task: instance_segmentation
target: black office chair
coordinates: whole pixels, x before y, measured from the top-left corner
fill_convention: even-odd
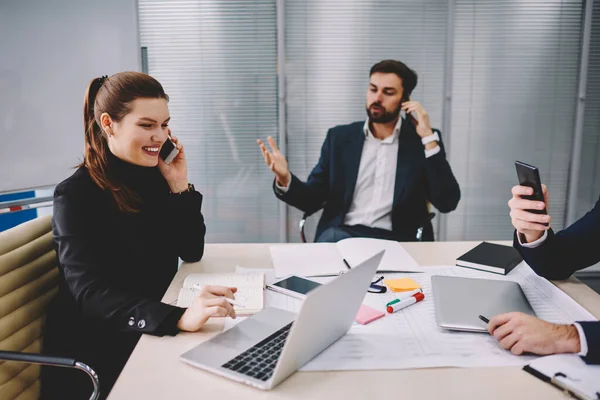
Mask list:
[[[304,213],[301,220],[299,222],[299,229],[302,243],[307,243],[305,232],[305,227],[306,221],[311,214],[307,213]],[[424,227],[427,223],[431,222],[436,215],[437,214],[433,212],[429,212],[428,219],[425,224],[417,229],[416,236],[417,241],[422,242],[423,240],[423,233]],[[429,204],[428,207],[429,209]]]
[[[43,365],[57,367],[61,367],[78,369],[85,372],[91,379],[93,384],[93,392],[89,400],[94,400],[98,399],[100,389],[98,376],[92,368],[85,364],[69,358],[56,357],[47,355],[22,352],[0,351],[0,361],[13,361],[23,363]]]
[[[55,251],[52,244],[51,219],[49,216],[35,219],[0,233],[0,342],[2,346],[0,353],[0,399],[5,400],[37,399],[40,395],[40,365],[80,369],[91,378],[93,385],[93,392],[90,399],[94,400],[99,397],[99,382],[97,374],[87,365],[70,358],[55,357],[38,353],[42,350],[44,320],[47,308],[57,291],[59,273]],[[33,364],[28,366],[22,363]]]

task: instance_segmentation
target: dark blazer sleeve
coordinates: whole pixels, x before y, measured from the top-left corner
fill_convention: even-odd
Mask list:
[[[549,229],[547,238],[540,246],[533,248],[522,247],[515,231],[514,238],[514,247],[518,250],[525,260],[537,274],[551,280],[558,280],[567,279],[576,271],[590,266],[600,261],[600,248],[598,244],[600,237],[600,199],[591,211],[566,229],[556,233]],[[583,321],[579,322],[583,328],[588,346],[588,355],[583,359],[587,362],[596,364],[600,363],[600,322]]]
[[[273,183],[273,188],[276,195],[280,200],[309,214],[313,214],[323,207],[329,193],[329,177],[331,158],[330,154],[332,135],[330,130],[327,135],[321,150],[320,159],[309,176],[307,182],[303,182],[292,174],[292,179],[287,192],[280,191],[275,185],[275,180]]]
[[[514,247],[518,250],[525,260],[537,274],[551,280],[560,280],[569,278],[574,272],[592,265],[600,261],[600,248],[598,244],[600,240],[600,199],[591,211],[566,229],[555,234],[552,230],[548,230],[548,235],[545,241],[539,246],[535,248],[529,248],[521,246],[515,232],[514,237]]]
[[[588,351],[587,355],[583,358],[586,363],[591,364],[600,364],[600,321],[581,321],[577,323],[579,323],[584,331],[585,336],[588,347]]]
[[[171,321],[178,320],[185,310],[150,299],[128,288],[119,287],[118,280],[106,274],[101,261],[104,257],[100,256],[110,244],[110,237],[98,237],[95,233],[95,227],[100,222],[93,208],[93,202],[81,195],[75,186],[64,191],[60,186],[56,189],[54,199],[53,236],[56,244],[58,257],[68,287],[73,296],[80,311],[84,317],[97,320],[120,331],[133,331],[161,336],[167,334],[175,335],[178,331]],[[131,327],[129,322],[132,317],[136,321]],[[138,324],[143,320],[145,324]]]
[[[175,237],[175,241],[178,245],[178,255],[183,261],[190,262],[196,262],[201,260],[204,250],[206,228],[203,216],[201,212],[203,197],[198,191],[180,194],[172,194],[169,198],[169,210],[173,210],[173,218],[177,226],[173,231]]]
[[[426,175],[429,194],[429,200],[436,209],[443,213],[451,212],[456,208],[460,199],[460,189],[447,160],[443,143],[439,140],[440,152],[430,157],[426,158],[425,163]],[[441,139],[441,132],[434,128],[433,131],[438,133]]]

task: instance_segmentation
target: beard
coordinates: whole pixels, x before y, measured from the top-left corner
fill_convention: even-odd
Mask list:
[[[400,113],[401,109],[401,104],[399,104],[396,110],[390,112],[381,105],[382,104],[374,103],[367,107],[366,110],[367,114],[371,123],[378,123],[382,124],[389,123],[393,121],[397,118]],[[377,115],[374,115],[373,107],[377,105],[381,111],[377,112]]]

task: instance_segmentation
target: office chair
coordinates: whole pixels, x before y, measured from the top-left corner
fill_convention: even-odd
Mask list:
[[[305,212],[299,222],[299,229],[302,243],[307,243],[305,232],[305,227],[306,221],[311,214]],[[416,238],[419,242],[423,241],[423,234],[424,226],[428,223],[433,220],[436,215],[436,213],[429,211],[428,218],[425,224],[417,229]],[[428,202],[428,210],[430,210],[430,205]]]
[[[41,354],[44,320],[47,308],[58,289],[58,271],[56,254],[52,244],[51,220],[49,216],[35,219],[0,233],[0,399],[7,400],[39,399],[40,393],[40,365],[45,365],[78,369],[88,374],[92,381],[94,388],[90,399],[97,399],[99,395],[99,382],[96,373],[87,365],[72,359]]]

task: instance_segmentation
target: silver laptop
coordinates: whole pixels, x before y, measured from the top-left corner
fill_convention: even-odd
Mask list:
[[[313,290],[306,297],[298,314],[275,308],[267,308],[226,331],[182,354],[181,360],[192,365],[236,381],[265,390],[273,388],[344,335],[349,329],[366,294],[372,278],[375,274],[385,251],[382,251],[328,283]]]
[[[432,285],[436,322],[441,327],[446,329],[481,332],[487,332],[487,324],[479,318],[479,314],[489,319],[496,315],[508,312],[522,312],[534,316],[536,316],[520,285],[516,282],[497,280],[479,279],[445,276],[432,276]]]

